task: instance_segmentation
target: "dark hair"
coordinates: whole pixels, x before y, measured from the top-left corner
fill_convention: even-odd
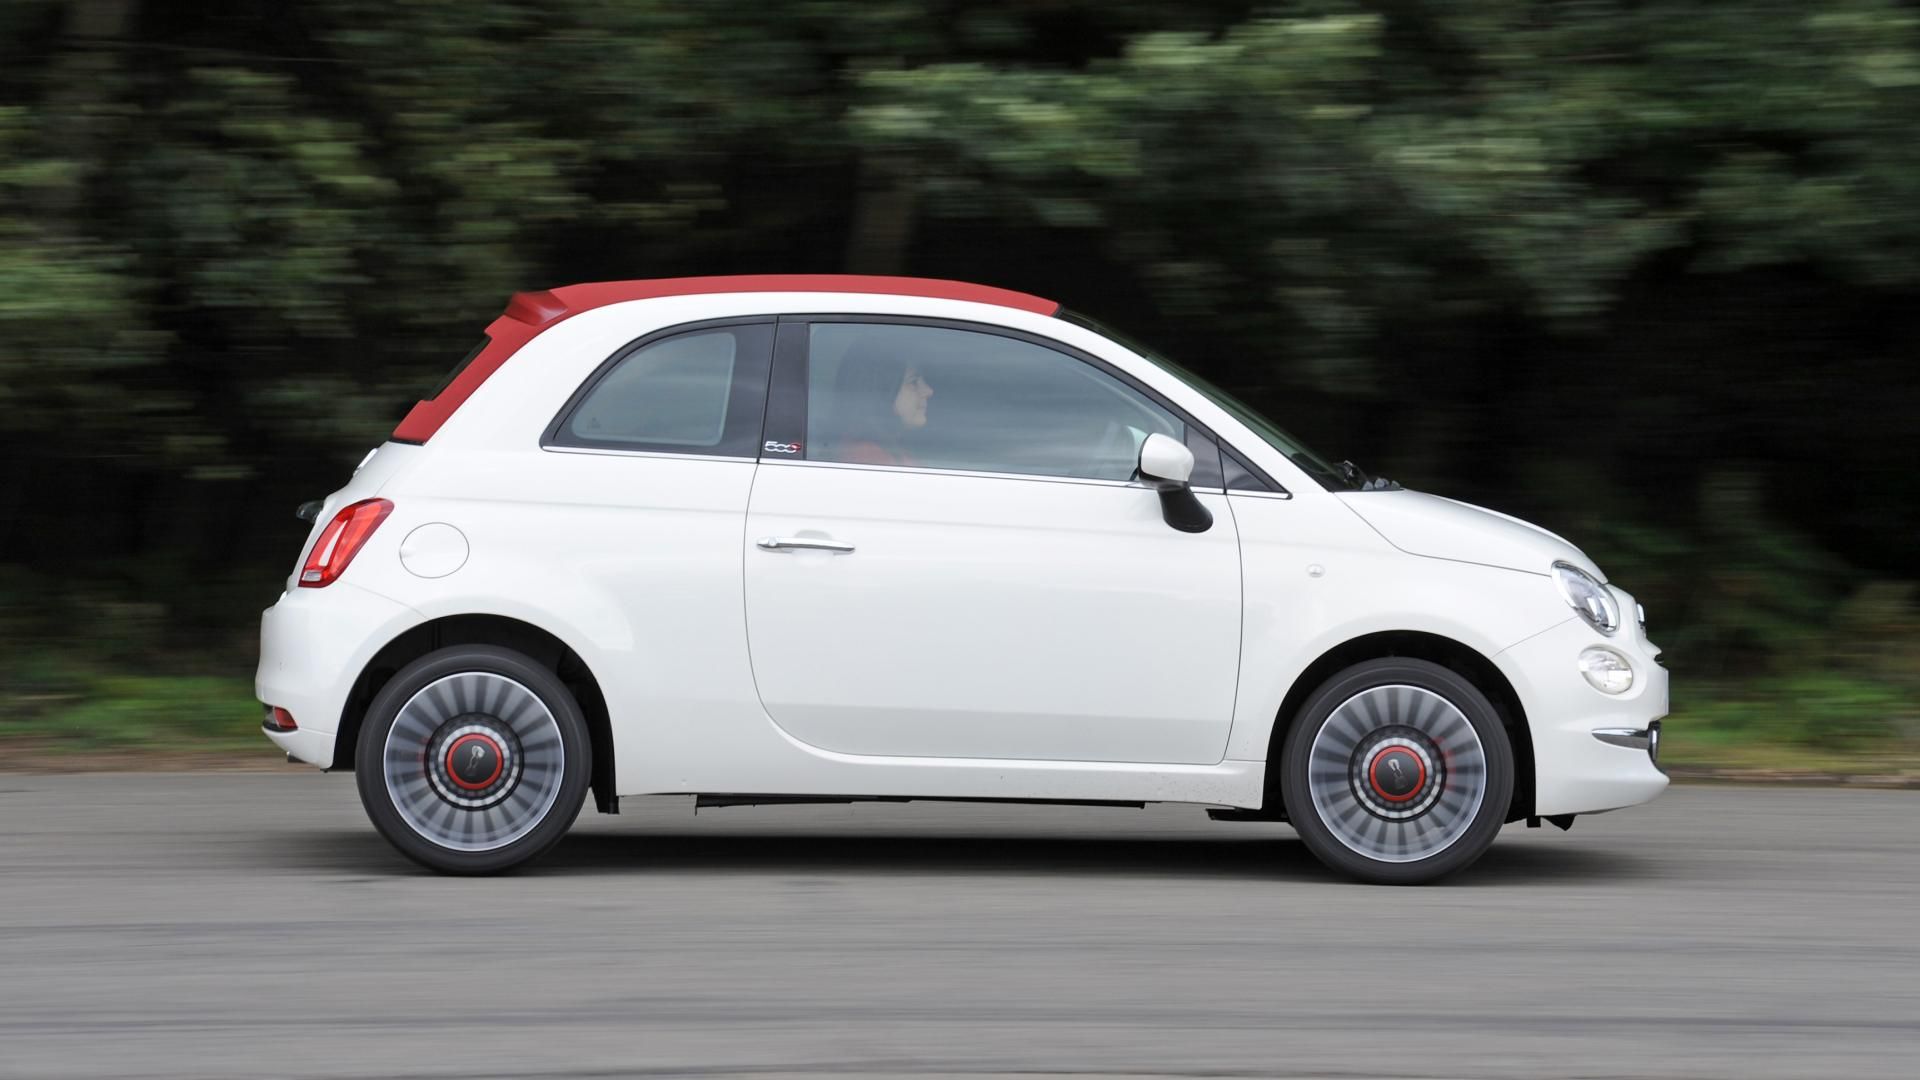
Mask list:
[[[867,441],[891,448],[897,444],[903,432],[903,424],[894,411],[894,404],[909,369],[909,363],[892,349],[876,343],[858,342],[844,357],[835,375],[834,384],[837,436],[840,443]]]

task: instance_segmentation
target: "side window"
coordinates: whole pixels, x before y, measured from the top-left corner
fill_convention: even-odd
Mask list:
[[[1226,452],[1222,454],[1225,484],[1228,491],[1243,491],[1273,493],[1278,490],[1284,493],[1284,489],[1280,489],[1264,480],[1245,463],[1237,453]]]
[[[772,337],[770,322],[700,328],[628,347],[596,371],[550,429],[545,444],[592,448],[749,457],[756,455]]]
[[[811,460],[1124,481],[1134,477],[1141,443],[1154,432],[1185,440],[1187,425],[1132,388],[1089,363],[1053,349],[991,333],[911,325],[818,322],[809,326],[807,458]]]

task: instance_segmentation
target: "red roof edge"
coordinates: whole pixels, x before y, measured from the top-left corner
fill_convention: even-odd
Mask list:
[[[799,274],[686,277],[578,284],[542,291],[515,293],[504,311],[488,328],[489,345],[433,398],[417,402],[390,436],[395,442],[424,443],[509,358],[540,332],[576,314],[615,303],[672,296],[757,292],[813,292],[911,296],[992,304],[1051,317],[1060,311],[1059,303],[1007,289],[938,279],[868,275]]]
[[[567,303],[551,291],[533,292],[521,292],[513,294],[504,313],[505,317],[536,327],[542,327],[571,313]]]
[[[582,303],[595,307],[617,302],[671,296],[751,292],[818,292],[897,295],[957,300],[1005,306],[1048,316],[1058,313],[1059,303],[1012,290],[955,281],[892,276],[816,274],[755,275],[672,278],[581,284],[552,290],[571,310],[584,310]]]

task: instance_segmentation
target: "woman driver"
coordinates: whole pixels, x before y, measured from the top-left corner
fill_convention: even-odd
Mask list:
[[[835,444],[834,460],[871,465],[916,465],[916,461],[901,448],[906,432],[926,426],[927,404],[934,392],[917,366],[893,354],[855,349],[844,358],[834,379],[835,412],[840,432]]]

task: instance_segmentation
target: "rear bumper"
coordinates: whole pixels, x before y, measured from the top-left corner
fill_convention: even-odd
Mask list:
[[[290,589],[262,615],[260,661],[256,674],[255,695],[264,705],[282,707],[292,714],[298,727],[292,731],[262,730],[271,741],[297,759],[328,769],[334,761],[335,739],[349,692],[362,670],[378,650],[421,619],[414,610],[341,580],[323,589]]]
[[[327,769],[331,763],[336,736],[334,732],[311,731],[302,729],[290,731],[279,731],[263,728],[263,733],[278,747],[294,758]]]
[[[1634,624],[1621,627],[1613,636],[1603,636],[1576,617],[1507,649],[1493,658],[1519,694],[1531,729],[1536,783],[1533,813],[1541,816],[1601,811],[1648,802],[1670,783],[1651,753],[1656,721],[1668,712],[1668,672],[1655,661],[1659,651]],[[1589,645],[1605,645],[1628,657],[1635,675],[1633,687],[1622,695],[1607,695],[1589,685],[1576,667],[1578,654]],[[1634,611],[1632,599],[1627,596],[1622,610]]]

